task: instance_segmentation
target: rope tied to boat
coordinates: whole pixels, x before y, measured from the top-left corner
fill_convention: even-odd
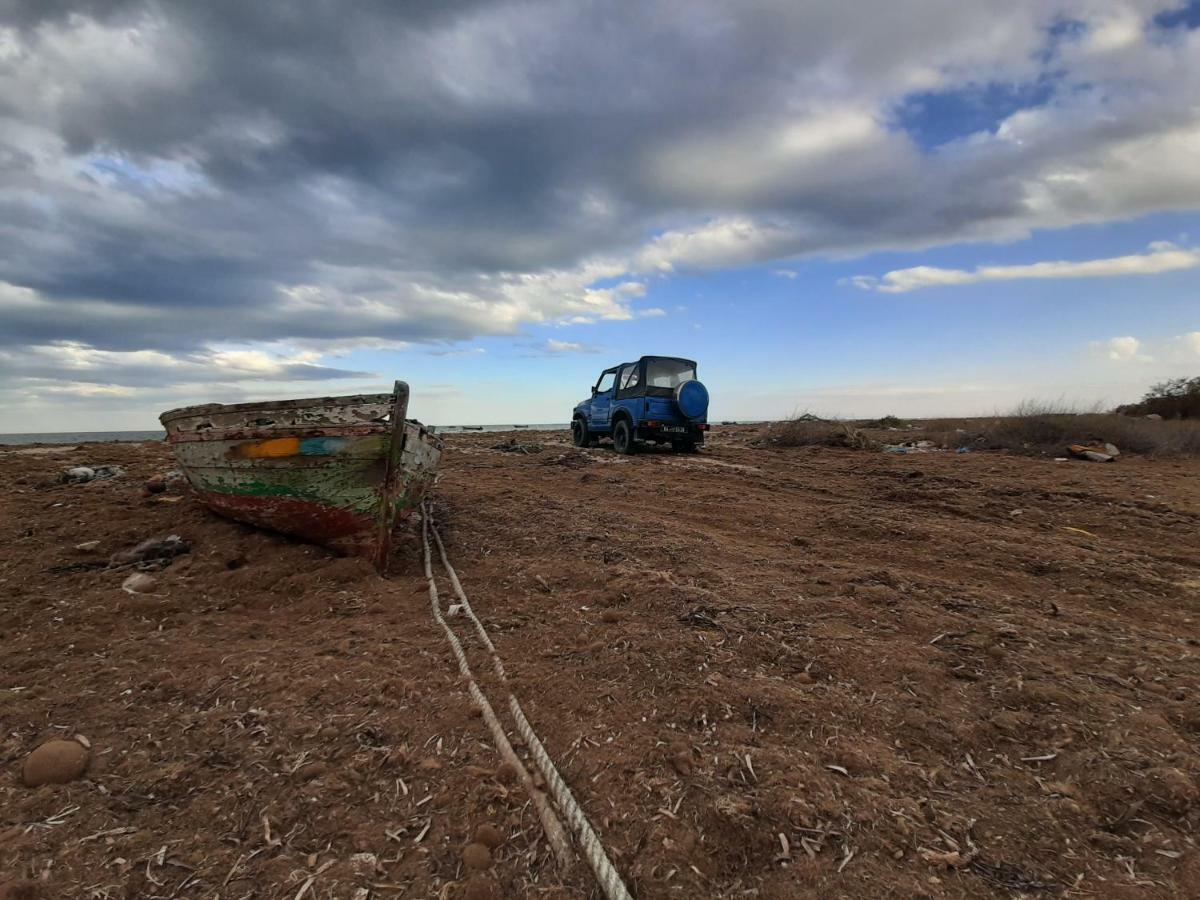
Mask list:
[[[490,655],[495,674],[508,693],[508,706],[514,722],[555,802],[570,824],[601,889],[608,900],[632,900],[630,893],[605,850],[602,842],[525,715],[511,688],[505,669],[497,651],[482,623],[476,615],[449,559],[444,544],[434,523],[430,506],[426,502],[422,509],[422,534],[424,546],[425,573],[428,580],[434,617],[446,633],[459,663],[460,671],[468,680],[470,694],[483,711],[494,736],[497,729],[511,753],[511,746],[491,711],[491,706],[474,680],[457,636],[441,615],[430,559],[429,533],[432,532],[444,568],[463,611],[472,623],[481,643]]]
[[[516,754],[489,701],[476,682],[458,637],[445,621],[441,613],[437,587],[433,576],[428,538],[428,513],[423,517],[424,564],[433,615],[446,634],[458,663],[461,675],[467,679],[469,693],[479,709],[488,727],[501,758],[515,769],[522,784],[532,801],[557,860],[560,872],[566,873],[571,868],[574,857],[568,838],[557,816],[546,801],[545,794],[535,786],[527,769]]]

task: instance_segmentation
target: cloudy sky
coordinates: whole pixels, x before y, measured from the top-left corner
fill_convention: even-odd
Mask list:
[[[1200,373],[1200,4],[1166,0],[973,0],[521,2],[0,0],[0,432],[151,428],[162,409],[197,402],[348,393],[410,381],[415,415],[430,423],[562,421],[604,365],[652,352],[698,358],[718,418],[778,417],[803,409],[848,415],[988,413],[1029,397],[1122,402],[1164,376]]]

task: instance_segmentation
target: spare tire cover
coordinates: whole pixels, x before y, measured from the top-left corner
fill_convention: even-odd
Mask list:
[[[689,380],[678,385],[675,390],[675,399],[678,406],[683,415],[690,419],[698,419],[706,416],[709,403],[709,393],[702,383],[696,380]]]

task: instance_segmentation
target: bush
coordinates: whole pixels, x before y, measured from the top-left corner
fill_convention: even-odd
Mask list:
[[[1138,403],[1118,407],[1117,412],[1124,415],[1144,416],[1153,414],[1161,416],[1165,419],[1200,419],[1200,376],[1189,379],[1183,378],[1172,379],[1153,385]]]
[[[956,434],[948,441],[946,424],[926,423],[926,437],[952,449],[956,446],[970,446],[982,449],[1000,449],[1042,455],[1062,455],[1070,444],[1090,444],[1113,443],[1124,453],[1166,456],[1200,456],[1200,421],[1158,421],[1090,410],[1080,410],[1063,403],[1026,401],[1010,414],[989,420],[958,420]]]
[[[893,415],[887,415],[881,418],[872,420],[868,420],[861,423],[862,427],[867,428],[889,429],[893,428],[900,429],[911,427],[909,423]]]
[[[771,425],[766,436],[766,443],[778,446],[792,447],[815,446],[843,447],[857,449],[873,449],[878,445],[857,429],[845,422],[822,420],[806,415]]]

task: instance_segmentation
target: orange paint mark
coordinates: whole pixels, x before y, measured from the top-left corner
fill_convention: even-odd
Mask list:
[[[240,444],[235,449],[236,456],[240,458],[277,458],[298,455],[300,451],[300,439],[296,437],[287,437]]]

